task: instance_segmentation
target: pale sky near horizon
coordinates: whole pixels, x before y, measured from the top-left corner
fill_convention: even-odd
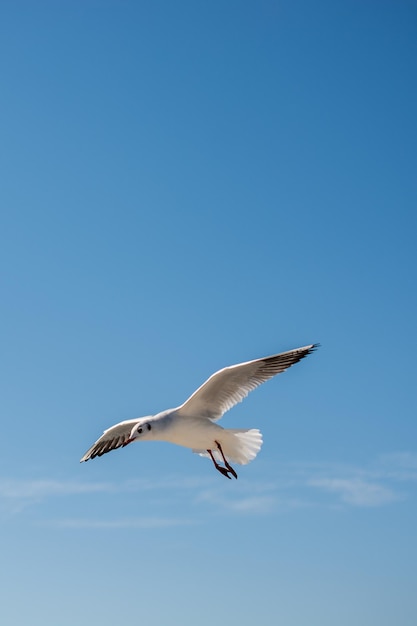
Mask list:
[[[157,1],[76,1],[2,2],[0,8],[0,57],[2,81],[0,250],[2,431],[0,462],[1,622],[15,626],[162,625],[253,624],[295,626],[415,626],[417,562],[416,220],[417,5],[411,1]],[[238,481],[228,481],[189,450],[161,443],[136,444],[81,465],[78,460],[103,430],[117,421],[153,413],[182,403],[208,376],[222,367],[315,342],[322,344],[314,354],[260,388],[222,418],[223,427],[260,428],[265,442],[256,460],[238,469]]]

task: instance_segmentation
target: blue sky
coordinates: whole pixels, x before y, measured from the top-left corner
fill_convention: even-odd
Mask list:
[[[1,344],[0,540],[3,567],[0,615],[4,623],[52,626],[135,624],[257,624],[294,626],[411,625],[415,623],[417,478],[416,411],[416,109],[417,8],[414,2],[192,1],[120,2],[86,0],[82,2],[3,2],[0,8],[2,99],[0,158],[2,175],[0,232]],[[223,426],[261,428],[265,443],[255,462],[239,469],[239,481],[226,481],[209,462],[181,448],[161,443],[136,444],[80,466],[80,457],[105,428],[120,420],[150,414],[180,404],[217,368],[319,341],[322,348],[291,370],[262,386],[224,417]]]

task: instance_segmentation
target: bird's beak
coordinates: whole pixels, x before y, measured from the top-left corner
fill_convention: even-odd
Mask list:
[[[122,447],[124,447],[128,445],[130,443],[134,441],[134,438],[130,438],[130,436],[122,445]]]

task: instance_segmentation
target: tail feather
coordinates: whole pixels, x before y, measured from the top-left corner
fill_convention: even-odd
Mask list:
[[[227,459],[237,464],[244,465],[253,460],[257,455],[262,445],[263,441],[261,432],[257,429],[224,429],[218,439],[224,453]],[[193,451],[201,456],[206,457],[210,456],[208,452],[204,450],[199,450],[193,449]],[[220,462],[222,459],[220,452],[214,449],[212,451],[215,458]]]

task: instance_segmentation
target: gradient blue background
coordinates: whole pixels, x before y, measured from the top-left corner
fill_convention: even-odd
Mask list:
[[[1,622],[6,624],[50,626],[200,624],[315,626],[412,626],[416,623],[417,497],[416,390],[416,124],[417,6],[413,1],[107,1],[40,2],[2,2],[0,8],[1,109],[0,125],[1,395],[0,482]],[[217,368],[319,341],[322,348],[291,370],[263,386],[224,417],[223,426],[261,428],[265,443],[256,461],[239,469],[239,481],[225,481],[208,461],[167,443],[137,444],[80,466],[79,458],[105,428],[118,421],[178,406]]]

